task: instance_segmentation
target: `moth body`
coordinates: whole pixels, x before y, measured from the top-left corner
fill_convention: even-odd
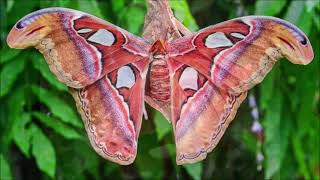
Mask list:
[[[170,81],[169,70],[167,60],[167,52],[164,44],[161,40],[157,40],[152,46],[150,50],[150,59],[151,61],[149,69],[149,76],[147,80],[149,86],[147,89],[151,90],[146,92],[149,96],[159,101],[161,101],[166,102],[170,100]]]

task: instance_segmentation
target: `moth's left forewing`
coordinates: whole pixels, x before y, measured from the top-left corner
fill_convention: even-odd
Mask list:
[[[13,48],[22,48],[35,47],[43,54],[48,64],[50,69],[60,81],[70,87],[77,88],[82,88],[93,83],[108,73],[124,65],[141,60],[141,58],[148,56],[148,48],[151,46],[146,41],[112,24],[91,15],[79,11],[63,8],[46,8],[29,14],[17,22],[17,23],[11,30],[7,38],[8,45]]]

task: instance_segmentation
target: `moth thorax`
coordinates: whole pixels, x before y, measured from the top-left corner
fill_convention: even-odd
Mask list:
[[[154,60],[161,59],[165,59],[166,55],[167,55],[167,51],[165,45],[165,44],[162,40],[158,40],[156,41],[155,41],[150,50],[150,54],[152,55],[152,59]]]

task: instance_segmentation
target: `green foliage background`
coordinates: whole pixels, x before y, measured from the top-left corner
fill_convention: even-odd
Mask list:
[[[251,14],[277,16],[294,23],[308,35],[315,52],[315,59],[309,66],[293,65],[282,59],[263,82],[251,91],[258,101],[259,111],[264,130],[264,141],[258,141],[255,135],[250,130],[252,119],[247,102],[242,105],[234,121],[214,151],[208,155],[207,159],[197,164],[179,166],[175,165],[175,149],[171,127],[159,112],[148,108],[150,120],[143,122],[139,143],[138,153],[135,163],[129,166],[120,166],[100,158],[90,146],[80,118],[75,108],[74,102],[65,85],[61,84],[51,73],[42,56],[33,49],[23,50],[9,49],[5,42],[9,29],[24,15],[41,8],[57,6],[72,8],[90,13],[122,27],[135,34],[141,35],[146,7],[144,0],[116,0],[112,1],[92,0],[58,0],[54,1],[42,0],[25,1],[21,0],[0,0],[1,28],[0,73],[1,77],[0,106],[1,113],[0,128],[1,153],[0,158],[0,179],[104,179],[108,178],[132,179],[136,178],[149,179],[212,179],[212,177],[219,179],[320,179],[319,144],[319,116],[319,89],[320,67],[319,63],[320,7],[319,1],[313,0],[174,0],[170,2],[176,16],[191,30],[196,30],[234,17]],[[257,171],[256,154],[261,146],[264,157],[261,171]]]

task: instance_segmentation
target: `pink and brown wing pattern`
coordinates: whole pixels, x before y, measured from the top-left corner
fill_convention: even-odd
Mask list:
[[[217,144],[227,128],[229,124],[235,117],[237,110],[241,103],[245,98],[247,94],[246,92],[235,94],[222,90],[215,85],[203,75],[193,68],[184,64],[175,62],[174,64],[171,64],[175,73],[171,82],[173,96],[171,104],[172,106],[172,122],[174,130],[176,146],[176,160],[178,164],[193,163],[205,159],[207,153],[211,151]]]
[[[295,26],[287,22],[277,18],[269,17],[249,16],[224,22],[201,30],[196,34],[190,37],[186,37],[171,43],[169,48],[171,52],[171,60],[177,61],[188,65],[196,69],[202,74],[212,81],[216,86],[234,93],[239,93],[248,90],[258,83],[262,81],[265,76],[271,69],[274,63],[282,57],[286,57],[291,62],[295,64],[309,64],[313,58],[313,52],[309,41],[305,35]]]
[[[122,29],[95,17],[81,12],[63,8],[48,8],[30,14],[20,20],[11,31],[8,36],[7,41],[10,47],[15,48],[19,48],[36,47],[44,56],[51,70],[57,77],[62,82],[69,86],[83,120],[91,144],[98,153],[103,157],[117,163],[126,165],[132,163],[135,159],[137,148],[137,142],[142,120],[142,111],[144,107],[144,92],[146,73],[149,64],[148,51],[150,45],[144,40],[133,35]]]
[[[99,155],[103,157],[119,164],[126,165],[131,164],[135,159],[137,151],[137,144],[141,123],[143,111],[145,78],[143,74],[146,74],[147,66],[147,59],[135,63],[131,63],[109,73],[107,75],[96,82],[82,89],[71,89],[71,92],[76,102],[78,110],[80,113],[84,122],[91,144]]]
[[[67,85],[74,88],[81,88],[91,84],[101,78],[107,73],[112,71],[126,64],[138,61],[147,56],[147,51],[150,45],[141,38],[135,36],[120,28],[98,18],[79,11],[62,8],[50,8],[37,11],[30,14],[21,19],[12,29],[9,34],[7,40],[9,46],[15,48],[19,48],[36,47],[44,56],[51,70],[57,77],[61,81]]]
[[[172,123],[174,128],[177,152],[177,164],[197,162],[205,158],[207,154],[216,146],[229,124],[234,118],[238,108],[246,96],[248,90],[261,81],[271,69],[275,62],[282,57],[286,57],[290,61],[296,64],[309,64],[313,58],[313,51],[307,38],[301,31],[291,24],[277,18],[250,16],[228,21],[206,28],[191,36],[178,39],[169,44],[169,64],[173,75],[171,79],[172,95]]]

